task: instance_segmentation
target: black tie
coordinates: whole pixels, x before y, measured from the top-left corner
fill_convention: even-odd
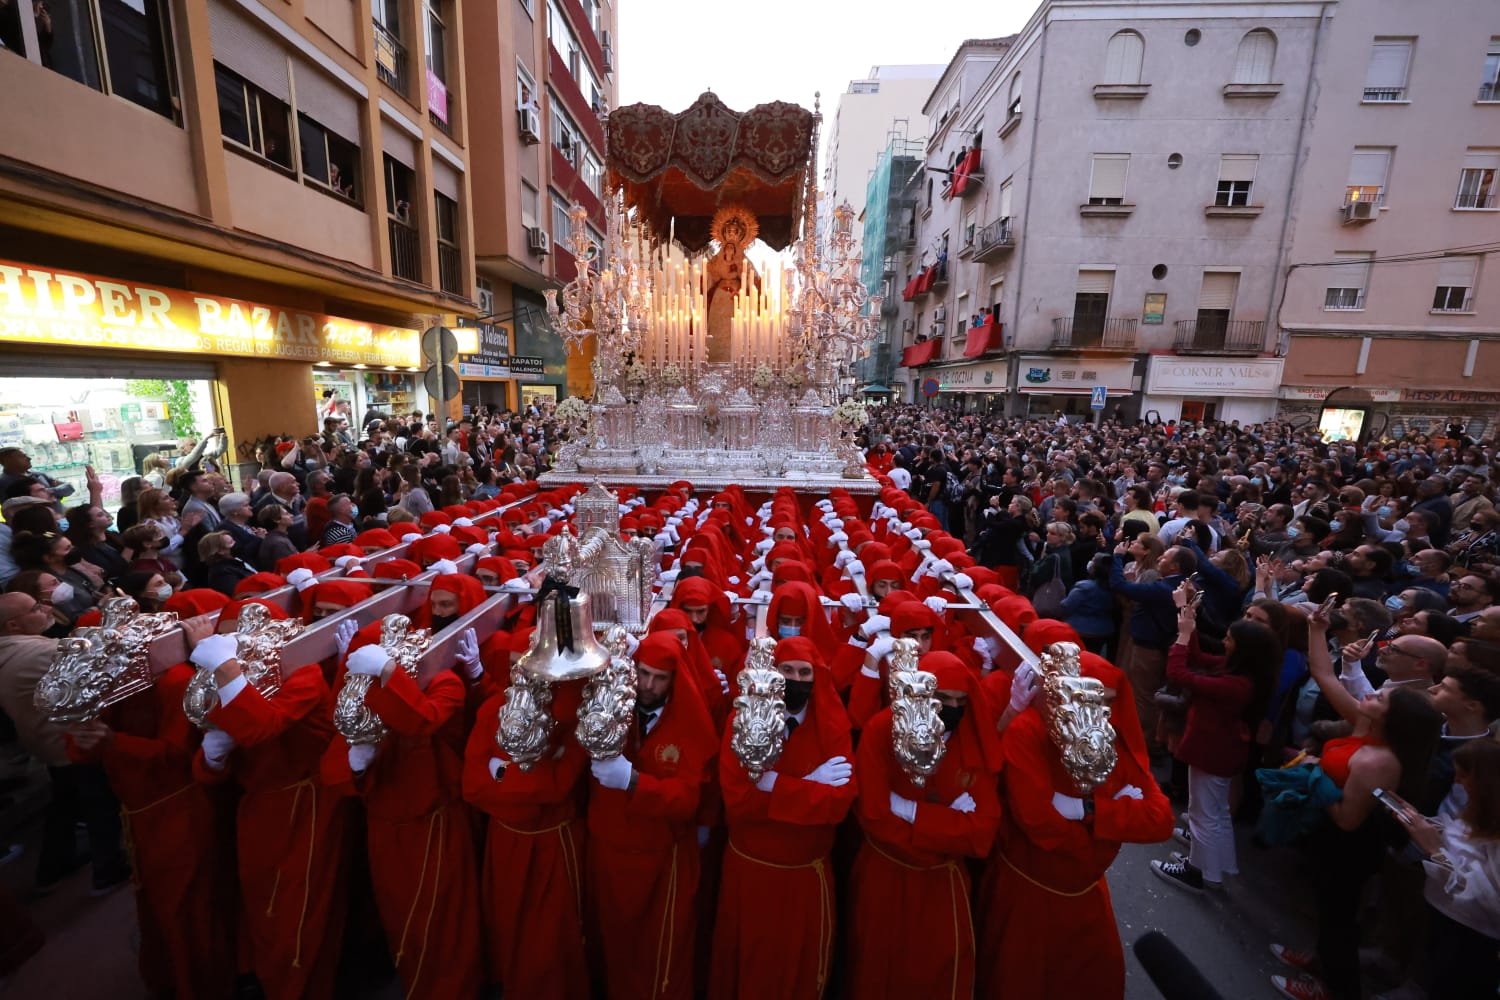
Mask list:
[[[657,710],[651,710],[637,709],[638,717],[640,739],[643,741],[647,737],[650,724],[657,714]]]
[[[788,715],[785,720],[786,730],[786,735],[788,738],[793,734],[800,724],[795,717]]]

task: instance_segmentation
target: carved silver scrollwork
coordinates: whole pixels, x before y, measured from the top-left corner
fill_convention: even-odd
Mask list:
[[[939,712],[940,704],[936,698],[936,678],[934,674],[917,669],[918,649],[915,639],[899,638],[888,658],[888,689],[891,704],[893,750],[898,762],[913,784],[921,788],[929,776],[934,773],[946,751],[943,723]]]
[[[610,654],[608,666],[589,681],[584,688],[575,734],[579,743],[595,761],[617,757],[625,748],[633,724],[636,700],[636,674],[633,661],[628,652],[627,634],[624,628],[616,625],[607,632],[604,643]]]
[[[236,624],[237,658],[247,682],[266,698],[273,697],[280,687],[282,678],[281,648],[304,629],[303,623],[294,619],[274,620],[268,609],[260,604],[251,602],[242,607]],[[183,711],[195,725],[204,730],[213,728],[207,716],[218,704],[218,690],[213,671],[201,668],[195,672],[184,694]]]
[[[379,745],[388,733],[387,725],[364,703],[370,685],[378,679],[367,675],[347,673],[336,699],[333,714],[334,726],[350,745]],[[431,633],[429,629],[412,629],[409,617],[401,614],[389,614],[382,619],[380,646],[411,678],[417,676],[419,658],[429,645]]]
[[[733,705],[735,710],[731,738],[731,747],[753,781],[758,780],[764,772],[773,767],[783,751],[786,738],[785,678],[775,666],[774,655],[776,640],[761,636],[753,642],[737,681],[741,694],[735,698]]]
[[[125,596],[104,601],[101,626],[84,628],[58,641],[56,660],[39,681],[33,696],[34,705],[56,724],[88,721],[98,717],[105,708],[153,685],[154,680],[149,663],[150,643],[177,626],[178,616],[172,612],[140,613],[134,600]]]
[[[1081,676],[1079,647],[1074,643],[1062,642],[1049,645],[1042,654],[1038,669],[1043,675],[1042,690],[1049,735],[1061,754],[1062,763],[1077,786],[1086,795],[1107,781],[1117,763],[1116,734],[1111,722],[1111,711],[1105,696],[1105,687],[1098,679]]]

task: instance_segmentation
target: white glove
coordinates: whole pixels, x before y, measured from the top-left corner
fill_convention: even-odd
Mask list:
[[[488,761],[488,769],[493,780],[499,781],[506,766],[506,761],[498,757],[491,757]]]
[[[643,506],[645,502],[644,498],[637,496],[627,501],[627,506],[633,508]]]
[[[463,668],[465,675],[471,680],[475,680],[481,675],[482,671],[479,646],[475,629],[471,627],[465,630],[459,637],[455,650],[455,659]]]
[[[765,570],[760,570],[749,578],[747,585],[754,589],[760,589],[762,584],[769,584],[773,578],[772,572]]]
[[[361,557],[353,555],[345,555],[334,560],[334,566],[341,570],[346,570],[351,564],[355,564],[361,562]]]
[[[1039,676],[1033,665],[1023,661],[1013,674],[1010,696],[1010,708],[1017,713],[1024,711],[1034,699],[1039,689]]]
[[[446,559],[440,559],[431,564],[428,568],[438,575],[453,575],[459,572],[458,566],[452,560]]]
[[[964,792],[950,804],[950,808],[963,813],[968,814],[973,813],[978,806],[972,796],[968,793]]]
[[[859,630],[867,639],[872,638],[878,633],[888,631],[891,624],[890,617],[873,613],[865,623],[861,625]]]
[[[1082,821],[1085,815],[1083,802],[1081,798],[1069,796],[1059,792],[1055,792],[1053,798],[1053,804],[1055,811],[1065,819],[1076,821]]]
[[[740,598],[736,592],[728,590],[724,590],[723,593],[729,602],[732,608]]]
[[[889,509],[881,501],[876,501],[872,507],[871,514],[871,520],[884,517]]]
[[[971,590],[974,584],[972,578],[966,574],[960,572],[954,574],[952,581],[953,585],[960,590]]]
[[[472,519],[465,517],[458,517],[453,522],[453,526],[468,527],[472,527],[473,523]]]
[[[933,596],[924,599],[923,604],[939,616],[943,615],[947,610],[947,602],[942,596]]]
[[[503,590],[511,592],[525,591],[531,589],[528,581],[522,577],[516,577],[504,582],[501,586]]]
[[[988,673],[993,667],[993,656],[990,651],[989,646],[984,637],[975,637],[972,643],[972,647],[979,656],[983,662],[983,672]]]
[[[768,603],[771,599],[773,595],[770,589],[757,589],[753,592],[752,596],[754,600]]]
[[[834,560],[834,566],[841,569],[850,562],[854,561],[857,557],[852,550],[844,549],[837,554]]]
[[[236,746],[234,739],[229,733],[218,729],[213,729],[204,733],[202,745],[206,763],[215,770],[222,770],[230,753]]]
[[[594,777],[602,787],[618,790],[624,790],[628,788],[633,770],[631,762],[622,755],[605,760],[596,760],[591,762],[591,770]]]
[[[676,580],[680,573],[680,568],[674,568],[662,572],[661,577],[664,582],[671,582]]]
[[[627,649],[627,654],[633,656],[640,643],[639,639],[628,632],[625,632],[624,637]]]
[[[348,650],[349,645],[359,629],[358,623],[351,618],[341,621],[336,627],[334,635],[339,655],[343,656]]]
[[[481,556],[486,555],[490,547],[483,543],[472,543],[466,548],[465,553]]]
[[[434,533],[448,535],[451,531],[451,526],[446,524],[438,524],[432,529]]]
[[[351,769],[355,774],[362,774],[367,770],[377,754],[378,746],[370,744],[351,745],[348,750],[348,758]]]
[[[876,637],[867,648],[867,660],[871,660],[878,664],[882,660],[893,650],[896,638],[888,633]]]
[[[920,529],[912,528],[908,525],[904,530],[905,536],[912,541],[914,546],[918,542],[924,540],[922,535]]]
[[[315,584],[317,579],[311,570],[304,567],[294,570],[286,576],[287,582],[293,585],[300,592]]]
[[[941,579],[946,575],[954,572],[954,567],[947,559],[936,559],[928,566],[928,575],[936,578]]]
[[[755,544],[755,551],[763,554],[768,552],[775,544],[772,538],[768,537]]]
[[[741,582],[740,577],[736,576],[727,576],[727,582],[734,586],[738,586]]]
[[[383,673],[386,666],[391,660],[390,654],[379,645],[367,645],[350,653],[346,661],[346,668],[349,673],[377,678]]]
[[[833,507],[831,500],[824,498],[816,503],[814,506],[819,509],[827,513],[832,511]]]
[[[726,695],[729,693],[730,685],[724,672],[720,670],[716,669],[713,671],[721,686],[721,693]]]
[[[932,546],[931,542],[924,538],[918,538],[912,542],[913,548],[921,552],[928,552]]]
[[[764,771],[755,783],[756,788],[763,792],[770,793],[773,789],[778,778],[778,771]]]
[[[751,516],[747,516],[745,519],[745,526],[748,527],[754,526],[756,522],[755,518]]]
[[[855,578],[864,576],[866,571],[864,566],[858,561],[852,561],[845,569],[846,574],[851,578]]]
[[[212,634],[198,642],[191,655],[190,662],[201,669],[216,670],[226,662],[237,657],[237,638],[233,635]]]
[[[759,571],[765,569],[765,556],[760,556],[751,562],[750,568],[755,571]]]
[[[850,593],[844,595],[839,599],[844,608],[853,613],[857,613],[865,610],[865,603],[863,598],[857,593]]]
[[[829,538],[829,542],[830,546],[837,546],[848,541],[848,536],[843,530],[837,530],[832,533]]]
[[[850,781],[853,771],[852,765],[846,757],[840,755],[831,758],[821,764],[806,776],[806,780],[834,787],[841,787]]]
[[[1139,787],[1132,785],[1127,785],[1116,793],[1113,797],[1114,801],[1124,798],[1128,798],[1136,800],[1143,800],[1144,796],[1142,791]]]
[[[914,823],[918,804],[913,800],[902,797],[893,791],[890,795],[890,807],[893,815],[909,823]]]

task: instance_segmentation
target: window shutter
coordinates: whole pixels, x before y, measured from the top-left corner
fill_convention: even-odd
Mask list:
[[[1114,276],[1114,270],[1079,270],[1078,275],[1077,294],[1103,294],[1108,295],[1112,293]]]
[[[1436,285],[1440,287],[1455,287],[1472,288],[1476,271],[1476,258],[1464,256],[1444,258],[1440,263]]]
[[[1132,85],[1140,83],[1144,46],[1143,40],[1139,34],[1129,31],[1123,31],[1117,33],[1110,38],[1106,48],[1103,82],[1107,84],[1119,84]]]
[[[457,202],[459,198],[460,181],[458,173],[448,164],[435,156],[432,161],[434,190]]]
[[[1386,185],[1391,154],[1389,149],[1379,148],[1357,148],[1351,158],[1348,186],[1362,186],[1382,187]]]
[[[1008,180],[1000,187],[999,219],[1010,218],[1012,214],[1012,185]]]
[[[1463,169],[1483,169],[1500,170],[1500,150],[1490,149],[1471,149],[1466,152],[1463,163]]]
[[[1245,35],[1239,46],[1232,82],[1242,84],[1271,83],[1276,43],[1270,32],[1262,30],[1253,30]]]
[[[310,66],[297,62],[294,66],[297,110],[311,118],[338,136],[356,145],[360,145],[359,99],[337,82]]]
[[[406,133],[386,119],[381,118],[383,151],[390,157],[413,171],[416,169],[416,149],[412,138]]]
[[[1234,181],[1253,182],[1258,161],[1258,154],[1222,154],[1221,159],[1221,165],[1219,179],[1223,181]]]
[[[275,40],[246,17],[227,6],[224,0],[214,0],[208,6],[213,54],[218,62],[281,101],[290,103],[290,92],[287,55]]]
[[[1129,160],[1129,154],[1094,154],[1090,194],[1090,198],[1124,198],[1125,186]]]
[[[1238,274],[1221,272],[1204,272],[1198,306],[1199,310],[1226,311],[1232,310],[1237,289]]]
[[[1365,84],[1365,89],[1396,89],[1405,87],[1411,44],[1409,40],[1375,41],[1372,51]]]
[[[1366,289],[1368,284],[1370,262],[1373,255],[1368,252],[1336,252],[1333,257],[1339,265],[1331,270],[1328,283],[1329,287]]]

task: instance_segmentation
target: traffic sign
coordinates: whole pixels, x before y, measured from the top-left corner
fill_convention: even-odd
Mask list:
[[[940,385],[937,379],[933,378],[926,378],[921,384],[921,390],[924,395],[930,398],[936,396],[940,390]]]
[[[450,365],[442,364],[429,367],[423,377],[425,389],[431,397],[442,402],[447,402],[459,394],[461,387],[459,372]]]
[[[441,364],[446,364],[455,360],[458,355],[458,340],[452,331],[442,326],[433,326],[423,332],[420,343],[424,357]]]
[[[1102,410],[1106,408],[1107,394],[1107,386],[1093,386],[1090,405],[1092,410]]]

